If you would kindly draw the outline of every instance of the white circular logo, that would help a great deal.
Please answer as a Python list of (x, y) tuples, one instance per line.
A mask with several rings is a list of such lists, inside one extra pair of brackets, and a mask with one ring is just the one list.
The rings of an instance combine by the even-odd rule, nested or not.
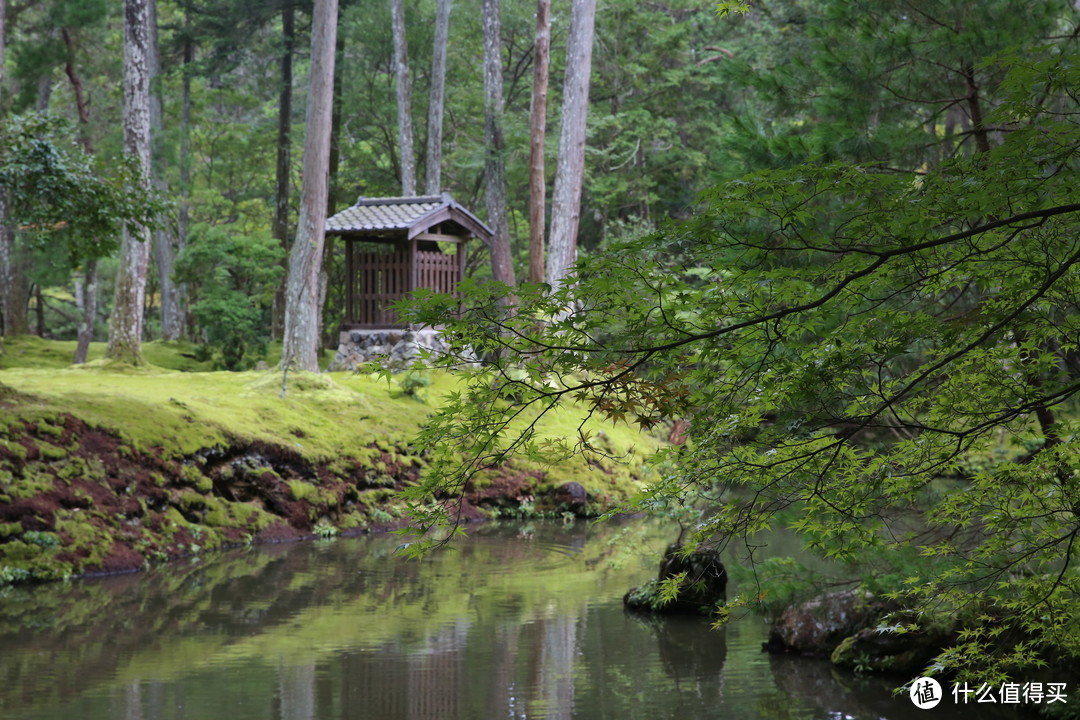
[(928, 677), (921, 677), (913, 681), (909, 690), (909, 695), (914, 705), (921, 709), (929, 709), (938, 705), (942, 698), (942, 690), (940, 684), (932, 678)]

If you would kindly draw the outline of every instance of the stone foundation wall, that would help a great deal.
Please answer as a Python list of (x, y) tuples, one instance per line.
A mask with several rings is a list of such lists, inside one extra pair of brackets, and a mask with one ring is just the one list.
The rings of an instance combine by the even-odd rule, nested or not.
[(450, 349), (443, 340), (440, 331), (430, 328), (423, 328), (415, 330), (396, 329), (382, 330), (351, 330), (341, 331), (338, 351), (328, 369), (332, 371), (345, 370), (355, 370), (357, 366), (370, 361), (377, 361), (388, 366), (395, 372), (402, 372), (419, 359), (423, 348), (437, 355), (445, 353)]

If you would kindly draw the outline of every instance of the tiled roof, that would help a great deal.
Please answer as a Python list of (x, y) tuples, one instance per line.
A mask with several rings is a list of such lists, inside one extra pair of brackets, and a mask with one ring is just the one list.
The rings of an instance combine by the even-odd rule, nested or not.
[(409, 237), (427, 230), (434, 225), (447, 220), (455, 221), (473, 234), (490, 236), (490, 229), (451, 198), (447, 192), (439, 196), (372, 198), (359, 198), (355, 205), (339, 212), (326, 221), (326, 233), (377, 233), (381, 231), (407, 231)]

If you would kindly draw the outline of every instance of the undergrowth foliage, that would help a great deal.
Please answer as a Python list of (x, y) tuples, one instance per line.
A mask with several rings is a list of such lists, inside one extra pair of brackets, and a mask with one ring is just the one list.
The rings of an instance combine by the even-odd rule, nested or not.
[[(420, 528), (457, 522), (436, 494), (460, 494), (475, 473), (515, 455), (543, 457), (603, 452), (583, 429), (575, 439), (541, 439), (536, 421), (562, 403), (580, 403), (597, 417), (649, 426), (679, 417), (691, 419), (688, 444), (661, 451), (658, 479), (637, 499), (640, 507), (670, 497), (698, 497), (710, 510), (692, 529), (690, 543), (722, 545), (788, 521), (808, 546), (835, 560), (888, 562), (889, 549), (902, 548), (905, 570), (888, 589), (903, 606), (969, 618), (957, 645), (938, 657), (938, 668), (991, 680), (1080, 653), (1080, 581), (1074, 561), (1080, 527), (1080, 466), (1076, 396), (1080, 388), (1080, 201), (1076, 179), (1080, 141), (1076, 42), (1010, 62), (1009, 97), (991, 120), (1004, 139), (986, 152), (954, 159), (918, 173), (899, 173), (843, 164), (811, 165), (750, 175), (709, 192), (697, 217), (583, 260), (571, 285), (515, 288), (516, 306), (504, 304), (508, 289), (495, 284), (465, 284), (464, 300), (421, 293), (408, 309), (410, 322), (442, 324), (458, 353), (441, 359), (471, 379), (432, 419), (417, 442), (429, 450), (431, 472), (409, 495)], [(486, 361), (475, 368), (465, 363), (474, 354)]]

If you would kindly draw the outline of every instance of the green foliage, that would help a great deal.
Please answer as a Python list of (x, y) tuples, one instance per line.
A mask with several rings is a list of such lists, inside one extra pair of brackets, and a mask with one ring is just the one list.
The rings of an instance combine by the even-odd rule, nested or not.
[[(492, 363), (461, 372), (470, 380), (419, 436), (441, 480), (422, 489), (454, 491), (486, 465), (509, 457), (602, 456), (589, 432), (558, 440), (539, 437), (529, 420), (573, 401), (597, 416), (652, 427), (666, 419), (691, 418), (688, 444), (661, 452), (658, 478), (641, 498), (644, 504), (696, 494), (713, 509), (693, 530), (692, 542), (728, 543), (788, 521), (809, 548), (844, 563), (896, 550), (892, 597), (903, 605), (946, 613), (979, 607), (972, 634), (937, 660), (941, 667), (988, 679), (1027, 670), (1053, 658), (1080, 658), (1080, 576), (1073, 552), (1080, 529), (1080, 424), (1075, 420), (1080, 382), (1080, 209), (1074, 183), (1080, 164), (1080, 124), (1074, 88), (1080, 85), (1077, 43), (1072, 40), (1018, 57), (997, 58), (1006, 93), (987, 122), (1008, 131), (990, 148), (905, 174), (845, 163), (817, 163), (752, 174), (714, 188), (698, 216), (648, 237), (613, 244), (603, 255), (582, 260), (574, 286), (520, 288), (511, 313), (500, 302), (501, 287), (465, 285), (465, 309), (455, 317), (456, 298), (424, 295), (413, 304), (411, 322), (447, 323), (447, 335), (462, 353), (469, 347)], [(420, 523), (447, 521), (441, 509), (413, 500)]]
[(0, 586), (27, 581), (31, 576), (30, 572), (26, 569), (4, 565), (0, 567)]
[(23, 542), (27, 543), (48, 549), (59, 547), (61, 543), (60, 539), (55, 533), (38, 531), (30, 531), (23, 533), (21, 539)]
[(723, 152), (718, 154), (718, 178), (769, 167), (785, 167), (812, 160), (872, 163), (884, 168), (911, 170), (961, 154), (981, 152), (998, 140), (999, 130), (986, 116), (1001, 99), (1006, 67), (996, 56), (1023, 46), (1026, 53), (1053, 36), (1069, 34), (1075, 26), (1075, 11), (1066, 0), (1043, 0), (1028, 4), (1021, 15), (1009, 0), (910, 2), (895, 0), (782, 0), (766, 4), (750, 3), (749, 13), (722, 22), (719, 42), (730, 54), (719, 68), (731, 112), (724, 120)]
[(716, 12), (720, 17), (724, 17), (731, 13), (745, 15), (750, 9), (749, 4), (746, 2), (727, 0), (723, 0), (717, 3)]
[(127, 157), (105, 164), (83, 151), (77, 144), (70, 124), (59, 117), (41, 113), (11, 116), (0, 124), (0, 189), (6, 194), (4, 222), (25, 232), (40, 246), (45, 247), (58, 235), (65, 242), (68, 262), (74, 267), (87, 259), (105, 256), (117, 250), (120, 231), (126, 227), (134, 231), (141, 226), (153, 225), (162, 208), (162, 201), (143, 187), (137, 163)]
[(777, 617), (787, 608), (821, 593), (824, 585), (823, 576), (810, 570), (791, 557), (774, 557), (745, 564), (741, 563), (727, 564), (727, 571), (737, 586), (751, 591), (748, 598), (760, 612), (770, 617)]
[(176, 275), (179, 280), (188, 283), (192, 299), (191, 310), (206, 338), (207, 344), (218, 351), (223, 368), (230, 370), (245, 370), (266, 353), (269, 325), (269, 312), (275, 287), (282, 274), (280, 245), (270, 236), (262, 234), (243, 234), (230, 227), (200, 224), (193, 229), (187, 245), (177, 259)]
[(327, 540), (332, 539), (340, 535), (340, 531), (335, 525), (324, 519), (320, 519), (315, 525), (312, 531), (316, 536), (323, 540)]
[(423, 400), (423, 390), (431, 385), (432, 382), (427, 370), (422, 367), (411, 367), (398, 382), (404, 394), (409, 397), (419, 400)]
[(640, 586), (636, 586), (629, 591), (627, 601), (635, 607), (646, 607), (653, 610), (659, 610), (678, 595), (678, 579), (674, 586), (674, 595), (669, 587), (665, 588), (658, 579), (652, 578)]

